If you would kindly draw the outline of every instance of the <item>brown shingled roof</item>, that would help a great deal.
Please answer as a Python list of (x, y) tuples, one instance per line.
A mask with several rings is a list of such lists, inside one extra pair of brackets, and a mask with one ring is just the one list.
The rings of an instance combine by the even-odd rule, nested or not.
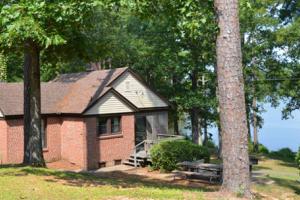
[[(47, 83), (41, 83), (41, 89), (42, 113), (46, 114), (65, 113), (80, 114), (91, 104), (99, 98), (109, 89), (108, 84), (125, 72), (128, 68), (118, 68), (116, 69), (86, 72), (61, 75), (52, 81)], [(23, 83), (0, 83), (0, 109), (5, 116), (23, 115)]]

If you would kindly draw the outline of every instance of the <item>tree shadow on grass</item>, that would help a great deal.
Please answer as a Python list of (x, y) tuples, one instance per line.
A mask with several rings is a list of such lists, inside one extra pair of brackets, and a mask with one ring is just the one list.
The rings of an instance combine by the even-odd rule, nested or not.
[(294, 194), (300, 195), (300, 186), (299, 182), (292, 180), (283, 179), (271, 177), (272, 180), (275, 181), (276, 184), (283, 187), (288, 188), (294, 191), (296, 193)]
[(295, 163), (295, 158), (286, 157), (275, 155), (277, 154), (273, 155), (271, 154), (267, 156), (267, 158), (275, 160), (282, 161), (281, 163), (284, 164), (288, 164), (285, 166), (289, 166), (289, 165), (293, 166), (297, 163)]
[(0, 169), (10, 168), (25, 167), (25, 165), (21, 164), (0, 164)]
[(0, 176), (24, 176), (28, 175), (26, 174), (20, 170), (17, 169), (23, 169), (21, 168), (26, 167), (22, 164), (6, 164), (4, 165), (0, 165)]
[[(143, 175), (131, 174), (124, 172), (119, 171), (115, 172), (101, 172), (97, 173), (83, 172), (73, 172), (59, 171), (41, 168), (37, 168), (14, 166), (7, 166), (8, 170), (0, 173), (0, 175), (13, 176), (24, 176), (28, 175), (43, 176), (45, 179), (45, 181), (58, 183), (70, 186), (81, 187), (90, 187), (105, 186), (109, 186), (117, 188), (136, 188), (143, 187), (163, 189), (173, 189), (189, 191), (199, 191), (210, 192), (218, 190), (218, 186), (214, 185), (206, 184), (198, 185), (187, 185), (177, 184), (176, 181), (165, 181), (160, 179), (150, 178)], [(12, 168), (15, 170), (10, 170)]]
[(283, 161), (279, 163), (280, 165), (288, 167), (297, 168), (298, 168), (296, 163), (294, 162), (288, 162), (284, 161), (286, 162)]
[(253, 168), (254, 171), (259, 170), (271, 170), (271, 168), (269, 167), (257, 165), (254, 165)]

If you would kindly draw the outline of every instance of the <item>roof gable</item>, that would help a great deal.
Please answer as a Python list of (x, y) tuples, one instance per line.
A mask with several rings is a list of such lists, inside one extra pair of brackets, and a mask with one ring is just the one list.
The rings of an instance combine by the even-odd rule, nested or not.
[(106, 87), (109, 83), (111, 81), (115, 79), (121, 75), (128, 68), (115, 68), (117, 69), (94, 71), (87, 73), (85, 72), (81, 74), (74, 74), (71, 76), (67, 74), (60, 77), (55, 80), (55, 82), (71, 82), (75, 81), (67, 94), (60, 103), (60, 108), (63, 113), (75, 113), (79, 114), (85, 111), (86, 108), (98, 99), (105, 93), (108, 88)]
[(140, 109), (159, 108), (165, 108), (169, 106), (168, 102), (162, 98), (155, 92), (146, 84), (144, 82), (139, 76), (132, 72), (132, 71), (129, 70), (125, 72), (111, 83), (110, 86), (112, 87), (129, 101), (133, 104), (138, 108)]
[(84, 114), (86, 115), (90, 115), (109, 114), (126, 113), (130, 113), (135, 111), (135, 109), (131, 106), (118, 95), (112, 89), (105, 94), (88, 109)]

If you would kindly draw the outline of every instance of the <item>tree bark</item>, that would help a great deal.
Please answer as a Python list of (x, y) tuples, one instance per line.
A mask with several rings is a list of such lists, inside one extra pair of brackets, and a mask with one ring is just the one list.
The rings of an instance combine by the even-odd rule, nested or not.
[(40, 52), (38, 47), (33, 40), (27, 40), (24, 45), (24, 108), (24, 156), (23, 163), (27, 165), (38, 167), (44, 167), (45, 165), (42, 148), (41, 129), (41, 97), (40, 74), (40, 62), (39, 64), (40, 56)]
[[(191, 117), (192, 135), (192, 139), (193, 143), (198, 144), (199, 144), (199, 139), (201, 136), (199, 130), (199, 111), (197, 107), (195, 106), (193, 106), (190, 112)], [(192, 72), (191, 76), (192, 86), (192, 91), (196, 93), (198, 85), (198, 72), (195, 68)]]
[(257, 107), (257, 101), (255, 95), (253, 98), (252, 106), (253, 114), (252, 118), (253, 116), (253, 137), (254, 151), (257, 152), (258, 152), (258, 134), (257, 119), (257, 111), (256, 113)]
[(203, 137), (202, 139), (203, 134), (202, 130), (202, 126), (201, 119), (202, 121), (201, 117), (198, 117), (198, 134), (199, 132), (198, 139), (198, 144), (202, 146), (203, 144)]
[(229, 192), (236, 193), (238, 192), (247, 197), (251, 197), (250, 186), (249, 155), (248, 154), (248, 133), (244, 91), (244, 83), (242, 67), (241, 41), (240, 36), (238, 5), (238, 0), (215, 0), (215, 6), (218, 19), (219, 31), (217, 38), (217, 65), (218, 87), (219, 95), (220, 119), (222, 138), (223, 175), (222, 190)]
[(192, 139), (193, 143), (198, 144), (199, 144), (199, 136), (200, 138), (199, 131), (199, 126), (198, 119), (199, 119), (198, 110), (196, 108), (192, 108), (190, 113), (191, 119), (192, 135)]
[(204, 137), (203, 144), (205, 145), (207, 142), (209, 138), (208, 137), (208, 127), (207, 120), (205, 117), (203, 120), (203, 131)]
[[(249, 107), (247, 103), (246, 104), (246, 111), (247, 121), (248, 135), (249, 142), (251, 142), (252, 139), (251, 134), (251, 112), (250, 105)], [(245, 101), (247, 102), (247, 100)]]
[(219, 145), (218, 152), (218, 158), (221, 159), (222, 159), (222, 136), (220, 124), (218, 123), (217, 125), (218, 129), (218, 139), (219, 144), (218, 147)]
[(180, 135), (179, 130), (179, 126), (178, 122), (179, 120), (177, 106), (175, 106), (173, 117), (174, 132), (175, 135)]
[[(174, 129), (174, 135), (180, 135), (179, 128), (179, 121), (178, 106), (176, 102), (173, 102), (173, 110), (172, 117)], [(178, 83), (178, 82), (177, 78), (175, 74), (173, 74), (171, 81), (172, 86), (174, 90), (176, 90), (176, 86)]]

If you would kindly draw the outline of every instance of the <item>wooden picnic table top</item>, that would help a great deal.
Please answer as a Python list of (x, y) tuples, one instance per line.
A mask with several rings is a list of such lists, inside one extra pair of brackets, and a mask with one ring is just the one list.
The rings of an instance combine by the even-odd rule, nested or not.
[(222, 165), (216, 164), (204, 163), (200, 163), (186, 162), (182, 162), (184, 163), (179, 163), (179, 165), (188, 169), (206, 170), (209, 171), (221, 171), (222, 169)]
[(191, 167), (192, 169), (201, 170), (211, 171), (215, 171), (217, 172), (222, 171), (222, 167), (220, 165), (212, 164), (202, 163), (204, 164), (197, 165), (199, 166)]

